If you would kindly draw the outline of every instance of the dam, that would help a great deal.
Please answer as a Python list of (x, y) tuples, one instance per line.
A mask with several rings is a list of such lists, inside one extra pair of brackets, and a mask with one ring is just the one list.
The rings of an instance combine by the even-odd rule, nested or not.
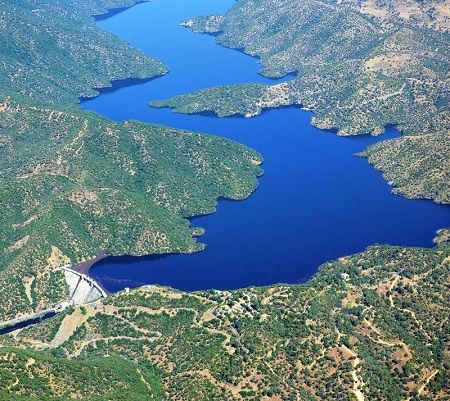
[(103, 288), (92, 278), (84, 274), (71, 269), (70, 266), (64, 266), (60, 268), (64, 273), (69, 289), (70, 302), (76, 305), (91, 302), (101, 298), (106, 298), (107, 294)]
[(69, 288), (69, 299), (63, 302), (56, 307), (39, 311), (31, 314), (6, 321), (0, 322), (0, 335), (6, 334), (16, 330), (21, 329), (33, 324), (39, 323), (41, 320), (49, 318), (66, 309), (68, 306), (93, 302), (101, 298), (107, 298), (107, 292), (93, 279), (85, 274), (76, 271), (70, 268), (70, 264), (57, 269), (62, 270), (65, 276), (67, 284)]

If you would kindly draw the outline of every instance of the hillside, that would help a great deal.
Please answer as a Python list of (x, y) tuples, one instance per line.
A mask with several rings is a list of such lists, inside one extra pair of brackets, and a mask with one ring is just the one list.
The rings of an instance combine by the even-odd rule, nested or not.
[(236, 143), (213, 136), (179, 131), (165, 127), (134, 122), (114, 123), (93, 113), (69, 112), (28, 106), (9, 100), (0, 114), (2, 140), (0, 170), (0, 204), (2, 211), (0, 219), (0, 297), (1, 303), (0, 320), (14, 317), (18, 313), (40, 308), (66, 297), (63, 287), (55, 282), (59, 275), (53, 269), (66, 264), (73, 265), (102, 253), (117, 255), (128, 254), (137, 255), (174, 252), (194, 252), (204, 248), (192, 237), (199, 231), (192, 229), (186, 217), (214, 212), (217, 198), (244, 199), (258, 186), (256, 177), (263, 172), (258, 165), (262, 162), (261, 155)]
[[(446, 400), (450, 399), (450, 230), (440, 230), (433, 249), (373, 246), (361, 253), (324, 264), (307, 284), (188, 293), (155, 285), (113, 294), (92, 304), (72, 306), (48, 319), (0, 337), (0, 400), (9, 400), (219, 400)], [(2, 64), (0, 86), (0, 323), (57, 305), (68, 298), (67, 286), (58, 267), (87, 260), (102, 252), (118, 255), (200, 251), (204, 245), (196, 241), (203, 229), (190, 226), (188, 217), (215, 211), (218, 198), (245, 199), (257, 186), (263, 157), (249, 148), (223, 138), (134, 121), (113, 122), (95, 113), (80, 111), (79, 96), (96, 96), (94, 89), (128, 77), (147, 79), (169, 72), (162, 62), (148, 57), (95, 25), (93, 15), (103, 14), (110, 8), (133, 6), (133, 0), (16, 0), (0, 3), (0, 49)], [(399, 113), (394, 98), (404, 97), (405, 137), (376, 145), (362, 153), (406, 196), (427, 197), (447, 203), (447, 111), (445, 46), (435, 51), (441, 58), (428, 55), (430, 42), (447, 44), (447, 3), (390, 2), (388, 10), (383, 3), (360, 2), (336, 4), (308, 0), (304, 2), (239, 0), (226, 16), (202, 18), (184, 23), (195, 29), (219, 33), (218, 40), (238, 48), (236, 40), (262, 42), (273, 35), (273, 48), (261, 60), (266, 75), (278, 76), (296, 70), (298, 76), (285, 84), (270, 86), (252, 84), (225, 88), (212, 88), (192, 97), (207, 104), (217, 102), (225, 115), (232, 105), (243, 114), (258, 112), (253, 103), (265, 100), (261, 107), (295, 103), (310, 98), (317, 102), (315, 123), (327, 121), (346, 135), (373, 127), (376, 134)], [(362, 71), (360, 64), (383, 41), (395, 40), (405, 33), (404, 28), (422, 34), (414, 38), (427, 49), (416, 54), (428, 74), (442, 74), (423, 84), (423, 102), (412, 101), (409, 83), (373, 70), (364, 70), (358, 77), (371, 91), (354, 92), (351, 71)], [(301, 71), (295, 52), (281, 53), (275, 48), (293, 21), (313, 40), (303, 42), (311, 51)], [(376, 123), (354, 115), (377, 88), (385, 91), (372, 110)], [(334, 52), (318, 50), (332, 48), (334, 31), (353, 36)], [(342, 115), (326, 109), (326, 102), (338, 102), (337, 96), (344, 96)], [(312, 81), (322, 96), (306, 91)], [(365, 40), (352, 43), (360, 33)]]
[(0, 322), (55, 305), (67, 298), (63, 275), (54, 269), (65, 264), (73, 265), (94, 257), (100, 253), (137, 255), (174, 252), (196, 252), (204, 247), (194, 239), (203, 230), (191, 228), (187, 217), (215, 212), (217, 198), (244, 199), (258, 186), (256, 176), (261, 175), (261, 156), (252, 150), (226, 139), (130, 121), (115, 123), (93, 113), (80, 112), (79, 96), (93, 96), (97, 93), (91, 88), (108, 86), (110, 81), (129, 77), (148, 78), (164, 74), (169, 70), (160, 62), (148, 57), (116, 37), (99, 29), (90, 14), (104, 13), (108, 7), (129, 6), (134, 2), (95, 1), (91, 2), (49, 1), (34, 2), (25, 0), (0, 4), (1, 20), (3, 25), (0, 50), (4, 69), (0, 70), (0, 205), (2, 212), (0, 219)]
[(2, 62), (0, 73), (0, 94), (2, 98), (10, 94), (20, 94), (35, 101), (54, 104), (58, 106), (78, 104), (78, 98), (94, 96), (98, 93), (91, 88), (110, 86), (110, 81), (128, 78), (149, 78), (168, 73), (168, 68), (163, 65), (161, 61), (145, 56), (141, 51), (129, 47), (126, 42), (109, 33), (102, 30), (96, 25), (91, 15), (105, 13), (107, 8), (135, 4), (132, 0), (117, 1), (111, 0), (96, 0), (87, 2), (65, 1), (23, 1), (1, 2), (0, 7), (1, 37), (0, 55)]
[[(383, 134), (386, 125), (395, 124), (405, 137), (421, 136), (410, 141), (401, 139), (368, 149), (365, 155), (374, 166), (384, 172), (387, 179), (392, 185), (402, 187), (395, 191), (405, 196), (427, 198), (448, 204), (448, 166), (441, 164), (438, 154), (442, 151), (448, 154), (447, 137), (450, 125), (450, 53), (448, 1), (336, 2), (321, 0), (264, 0), (258, 1), (238, 0), (227, 13), (193, 19), (181, 23), (197, 32), (216, 34), (218, 44), (243, 51), (258, 58), (263, 68), (260, 73), (273, 79), (293, 74), (294, 78), (270, 85), (252, 83), (207, 89), (167, 100), (150, 102), (152, 107), (171, 107), (176, 112), (189, 113), (214, 112), (221, 117), (237, 114), (249, 117), (259, 114), (264, 109), (294, 105), (300, 105), (315, 112), (311, 123), (318, 128), (337, 130), (338, 135)], [(415, 145), (415, 157), (403, 158), (399, 166), (391, 167), (389, 161), (393, 153), (391, 147), (402, 147), (413, 141)], [(419, 162), (429, 156), (430, 163), (424, 165)], [(422, 137), (423, 134), (436, 135), (438, 138)]]
[[(104, 367), (116, 360), (124, 371), (129, 368), (129, 383), (139, 383), (127, 389), (126, 399), (145, 400), (149, 392), (164, 391), (165, 399), (178, 400), (376, 400), (443, 400), (449, 398), (450, 362), (449, 345), (450, 337), (449, 248), (428, 249), (374, 246), (362, 253), (325, 264), (309, 283), (302, 285), (282, 285), (233, 291), (212, 291), (184, 293), (168, 288), (152, 286), (116, 294), (94, 305), (78, 308), (0, 340), (4, 345), (36, 348), (40, 353), (7, 348), (2, 351), (0, 394), (36, 396), (43, 393), (50, 399), (89, 392), (95, 379), (95, 392), (109, 392), (117, 380), (117, 390), (123, 386), (122, 378), (113, 376), (100, 383), (96, 377), (79, 381), (80, 369), (101, 362)], [(41, 373), (43, 364), (54, 371), (51, 382)], [(80, 366), (76, 372), (65, 374), (69, 366)], [(111, 392), (108, 399), (123, 399)], [(147, 385), (153, 372), (153, 382)], [(86, 399), (97, 399), (92, 394)], [(155, 367), (149, 372), (149, 363)], [(33, 386), (28, 385), (32, 376)]]

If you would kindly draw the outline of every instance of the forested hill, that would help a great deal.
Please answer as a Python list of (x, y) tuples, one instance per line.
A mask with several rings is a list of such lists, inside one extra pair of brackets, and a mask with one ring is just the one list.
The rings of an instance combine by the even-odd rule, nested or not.
[(239, 0), (223, 15), (202, 17), (182, 22), (195, 31), (216, 34), (218, 44), (241, 50), (259, 58), (262, 67), (261, 74), (275, 78), (294, 73), (295, 78), (274, 85), (248, 84), (211, 88), (167, 100), (151, 102), (152, 106), (173, 108), (176, 112), (193, 113), (212, 111), (221, 116), (236, 114), (251, 116), (258, 114), (264, 109), (299, 104), (315, 112), (311, 123), (319, 128), (337, 130), (338, 135), (382, 134), (387, 124), (395, 124), (405, 137), (370, 147), (364, 154), (374, 166), (382, 171), (397, 193), (410, 198), (427, 198), (443, 203), (450, 203), (450, 168), (448, 164), (450, 120), (450, 20), (448, 14), (450, 2), (434, 0), (421, 1), (399, 0), (386, 2), (369, 0), (360, 1), (296, 0)]
[(88, 97), (97, 94), (92, 88), (110, 86), (110, 81), (128, 78), (147, 78), (165, 74), (168, 70), (161, 61), (146, 56), (140, 51), (129, 47), (126, 42), (99, 28), (91, 15), (106, 12), (106, 9), (121, 4), (131, 5), (135, 1), (119, 1), (98, 0), (86, 2), (82, 1), (35, 1), (24, 0), (1, 2), (0, 7), (1, 37), (0, 55), (2, 62), (0, 73), (0, 92), (3, 96), (13, 94), (20, 94), (31, 99), (58, 105), (77, 104), (80, 96)]
[[(367, 400), (449, 400), (450, 383), (449, 230), (440, 231), (435, 249), (374, 246), (359, 254), (325, 264), (308, 284), (187, 293), (154, 285), (116, 294), (92, 304), (72, 307), (38, 324), (0, 336), (0, 400), (166, 400)], [(146, 78), (167, 73), (166, 67), (96, 27), (92, 15), (106, 12), (108, 8), (132, 5), (131, 1), (14, 0), (0, 3), (0, 49), (1, 55), (0, 88), (0, 323), (56, 305), (69, 297), (64, 279), (57, 267), (86, 260), (101, 252), (135, 254), (197, 251), (203, 247), (193, 238), (203, 230), (191, 228), (186, 217), (214, 211), (218, 196), (242, 200), (256, 188), (262, 157), (256, 151), (222, 138), (133, 121), (118, 123), (79, 109), (78, 97), (94, 95), (92, 88), (109, 85), (109, 81), (129, 77)], [(268, 7), (278, 2), (239, 2), (235, 5), (250, 5), (250, 13), (263, 3)]]
[(27, 347), (27, 351), (11, 348), (0, 349), (0, 399), (54, 399), (73, 398), (99, 400), (107, 393), (107, 400), (263, 400), (393, 400), (447, 400), (450, 396), (450, 336), (449, 248), (429, 249), (375, 246), (362, 253), (325, 264), (307, 285), (281, 285), (232, 291), (206, 291), (188, 294), (167, 288), (152, 286), (116, 294), (92, 306), (77, 307), (12, 336), (0, 338), (0, 345)]
[(0, 322), (54, 305), (67, 298), (66, 288), (62, 281), (62, 273), (54, 270), (59, 266), (76, 264), (104, 252), (117, 255), (199, 251), (203, 246), (192, 237), (202, 230), (192, 230), (186, 217), (214, 212), (217, 198), (244, 199), (256, 188), (262, 159), (258, 153), (226, 139), (133, 122), (115, 123), (97, 115), (79, 111), (79, 97), (96, 95), (92, 88), (110, 85), (109, 81), (130, 77), (148, 78), (167, 73), (167, 67), (97, 27), (91, 14), (105, 13), (107, 8), (131, 5), (130, 1), (3, 1), (0, 6), (1, 37), (0, 50), (2, 65), (0, 72), (0, 254)]

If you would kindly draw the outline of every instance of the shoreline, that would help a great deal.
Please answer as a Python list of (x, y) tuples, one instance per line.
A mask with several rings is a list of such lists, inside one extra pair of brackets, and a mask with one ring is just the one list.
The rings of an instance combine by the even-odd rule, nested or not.
[(84, 275), (89, 275), (89, 272), (93, 265), (99, 261), (111, 255), (110, 255), (103, 253), (99, 253), (95, 258), (87, 260), (83, 262), (81, 262), (70, 268), (73, 270), (79, 273), (86, 274)]
[(101, 13), (92, 15), (96, 22), (105, 20), (113, 17), (118, 14), (127, 10), (139, 4), (149, 2), (149, 0), (137, 0), (134, 2), (135, 3), (128, 6), (119, 7), (107, 8), (106, 7), (106, 12)]
[[(267, 111), (268, 112), (272, 109), (280, 109), (283, 107), (271, 107), (269, 108), (265, 108), (261, 111), (260, 115)], [(287, 108), (291, 107), (295, 108), (299, 107), (301, 110), (304, 106), (300, 104), (301, 105), (289, 105), (283, 106)], [(191, 221), (197, 218), (202, 218), (206, 215), (201, 215), (193, 216), (187, 219)], [(334, 136), (337, 132), (337, 129), (326, 130), (328, 129), (322, 129), (320, 130), (324, 132), (328, 131), (333, 132)], [(243, 118), (245, 117), (241, 114), (240, 116), (236, 114), (236, 118)], [(211, 114), (215, 117), (216, 113), (212, 112)], [(371, 244), (373, 244), (372, 240), (370, 243), (365, 246), (367, 246)], [(238, 49), (229, 48), (231, 49), (239, 51)], [(368, 134), (362, 134), (362, 136), (366, 136)], [(199, 225), (203, 225), (200, 222), (199, 220)], [(309, 124), (311, 124), (310, 118), (309, 120)], [(311, 111), (310, 112), (306, 112), (307, 114), (311, 113)], [(335, 258), (339, 257), (336, 254)], [(178, 288), (178, 285), (173, 287)], [(197, 129), (196, 129), (195, 131), (201, 131)], [(215, 211), (211, 213), (210, 214), (216, 213), (215, 212)], [(314, 266), (317, 268), (318, 264)], [(243, 50), (242, 53), (246, 54)], [(233, 138), (233, 139), (237, 141), (237, 139)], [(321, 263), (325, 263), (325, 259), (324, 261)], [(191, 114), (195, 114), (197, 113), (193, 113)], [(199, 113), (197, 114), (201, 114), (203, 113)], [(206, 115), (209, 113), (205, 113)], [(334, 258), (330, 258), (330, 260), (332, 259)], [(216, 208), (217, 210), (217, 205)], [(429, 246), (431, 245), (426, 245)]]

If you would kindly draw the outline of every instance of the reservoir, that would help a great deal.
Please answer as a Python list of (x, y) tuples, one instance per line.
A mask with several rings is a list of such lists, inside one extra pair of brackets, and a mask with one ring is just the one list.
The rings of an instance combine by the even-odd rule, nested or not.
[(224, 12), (234, 3), (230, 0), (153, 0), (97, 22), (101, 27), (118, 35), (151, 56), (161, 59), (171, 69), (167, 75), (144, 83), (104, 90), (98, 98), (82, 101), (83, 108), (93, 110), (116, 121), (134, 119), (223, 136), (244, 144), (259, 151), (264, 157), (264, 175), (259, 180), (259, 188), (246, 201), (219, 200), (217, 213), (191, 219), (192, 225), (204, 227), (207, 232), (197, 240), (207, 244), (205, 251), (189, 255), (153, 255), (139, 258), (127, 257), (106, 258), (92, 267), (90, 274), (110, 291), (147, 284), (161, 284), (188, 291), (213, 288), (230, 289), (279, 283), (301, 283), (307, 281), (322, 263), (346, 255), (358, 252), (375, 243), (431, 247), (436, 229), (450, 226), (450, 207), (423, 200), (409, 200), (391, 194), (391, 188), (366, 160), (353, 155), (373, 143), (400, 135), (391, 126), (382, 137), (340, 138), (333, 133), (321, 131), (310, 126), (311, 113), (292, 107), (268, 111), (255, 118), (234, 117), (221, 119), (216, 117), (174, 114), (168, 109), (153, 109), (148, 107), (148, 101), (162, 99), (212, 86), (249, 82), (275, 82), (258, 75), (259, 65), (256, 59), (239, 52), (216, 45), (212, 36), (195, 34), (177, 24), (182, 20), (196, 16)]

